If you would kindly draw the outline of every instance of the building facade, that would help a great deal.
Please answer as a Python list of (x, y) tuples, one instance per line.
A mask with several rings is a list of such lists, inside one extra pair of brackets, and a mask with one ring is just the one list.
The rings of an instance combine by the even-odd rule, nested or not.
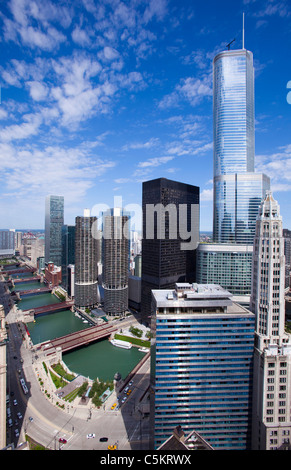
[(0, 230), (0, 257), (11, 256), (15, 255), (15, 231), (11, 229), (12, 230)]
[(61, 284), (62, 278), (62, 269), (60, 266), (56, 266), (52, 263), (46, 263), (44, 278), (45, 282), (51, 287), (53, 288), (57, 287)]
[(264, 200), (260, 210), (257, 222), (254, 244), (252, 283), (252, 291), (250, 308), (256, 314), (256, 325), (254, 371), (253, 448), (255, 450), (274, 450), (287, 448), (291, 450), (291, 336), (285, 332), (285, 310), (284, 287), (285, 264), (282, 220), (278, 203), (274, 199), (270, 191)]
[(170, 437), (175, 426), (182, 426), (186, 434), (195, 430), (216, 450), (241, 450), (250, 449), (251, 441), (251, 412), (255, 315), (245, 308), (233, 302), (230, 293), (216, 285), (208, 285), (177, 283), (175, 289), (153, 290), (153, 308), (151, 328), (153, 338), (151, 348), (151, 379), (150, 388), (151, 410), (151, 432), (155, 439), (150, 447), (157, 448)]
[(96, 217), (90, 217), (90, 210), (84, 210), (84, 216), (76, 217), (75, 222), (75, 288), (74, 286), (75, 304), (78, 307), (92, 307), (96, 305), (98, 301), (97, 267), (97, 240), (92, 235), (92, 225), (98, 222)]
[(0, 449), (4, 449), (6, 445), (6, 431), (7, 427), (6, 423), (7, 417), (6, 412), (7, 402), (6, 404), (7, 388), (7, 332), (5, 322), (5, 313), (3, 305), (0, 304)]
[[(199, 240), (199, 187), (162, 178), (154, 180), (143, 183), (142, 203), (143, 217), (142, 262), (142, 281), (141, 310), (143, 321), (149, 322), (151, 311), (151, 289), (173, 288), (176, 282), (194, 282), (196, 274), (196, 250)], [(156, 210), (157, 214), (152, 219), (149, 217), (150, 211)]]
[(48, 195), (45, 200), (45, 263), (52, 262), (57, 266), (62, 266), (62, 227), (64, 224), (64, 197), (60, 196)]
[(75, 263), (75, 225), (63, 225), (62, 230), (62, 285), (67, 291), (68, 287), (68, 266)]
[(128, 285), (129, 263), (129, 226), (128, 228), (129, 219), (128, 215), (123, 215), (122, 209), (118, 208), (114, 208), (106, 212), (103, 216), (103, 278), (104, 300), (104, 311), (109, 315), (124, 315), (128, 308)]
[(254, 114), (254, 73), (252, 52), (245, 49), (223, 51), (214, 58), (213, 67), (213, 123), (214, 145), (214, 196), (213, 233), (214, 241), (220, 243), (233, 243), (252, 244), (255, 231), (255, 224), (259, 206), (270, 186), (269, 178), (265, 175), (254, 173), (255, 139)]
[(196, 282), (202, 284), (209, 284), (216, 283), (233, 294), (233, 300), (245, 305), (249, 305), (251, 292), (251, 275), (252, 265), (253, 245), (231, 244), (199, 243), (197, 250), (197, 275)]

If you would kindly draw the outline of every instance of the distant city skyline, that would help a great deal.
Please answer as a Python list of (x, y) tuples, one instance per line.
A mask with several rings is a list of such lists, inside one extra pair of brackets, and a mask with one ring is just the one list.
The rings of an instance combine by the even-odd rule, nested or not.
[(291, 70), (289, 58), (290, 47), (291, 7), (289, 1), (255, 0), (223, 1), (157, 0), (101, 0), (96, 4), (90, 1), (61, 4), (53, 0), (45, 1), (9, 0), (1, 8), (1, 31), (2, 57), (0, 69), (1, 102), (0, 107), (0, 162), (1, 174), (0, 203), (0, 229), (44, 229), (44, 201), (48, 194), (64, 195), (64, 224), (73, 225), (76, 217), (82, 215), (84, 208), (92, 209), (97, 203), (113, 207), (114, 196), (121, 196), (125, 205), (142, 203), (142, 182), (163, 177), (200, 187), (200, 231), (212, 231), (213, 213), (213, 163), (212, 60), (235, 38), (229, 49), (236, 50), (242, 48), (242, 17), (245, 12), (245, 48), (253, 52), (255, 73), (255, 171), (270, 176), (272, 193), (280, 205), (285, 228), (291, 229), (290, 197), (291, 193), (291, 150), (290, 131), (291, 117), (290, 92)]

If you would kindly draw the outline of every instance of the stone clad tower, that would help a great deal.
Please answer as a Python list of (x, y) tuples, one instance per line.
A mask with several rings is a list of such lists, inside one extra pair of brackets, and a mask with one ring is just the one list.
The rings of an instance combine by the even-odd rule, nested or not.
[(4, 310), (3, 305), (0, 304), (0, 449), (3, 449), (6, 445), (6, 393), (7, 373), (7, 369), (6, 365), (7, 361), (6, 356), (6, 348), (7, 332), (5, 326), (5, 314)]
[(256, 315), (256, 326), (254, 364), (253, 428), (252, 446), (254, 450), (274, 450), (286, 448), (291, 448), (291, 336), (285, 332), (285, 311), (284, 288), (285, 264), (282, 219), (277, 201), (273, 198), (272, 193), (268, 192), (260, 208), (256, 226), (254, 245), (252, 280), (252, 290), (250, 308)]

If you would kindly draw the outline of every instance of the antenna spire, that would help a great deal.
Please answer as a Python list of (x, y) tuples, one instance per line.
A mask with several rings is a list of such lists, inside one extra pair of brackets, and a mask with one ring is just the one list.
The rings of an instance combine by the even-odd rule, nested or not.
[(243, 22), (242, 37), (242, 49), (245, 49), (244, 44), (244, 11), (243, 14)]

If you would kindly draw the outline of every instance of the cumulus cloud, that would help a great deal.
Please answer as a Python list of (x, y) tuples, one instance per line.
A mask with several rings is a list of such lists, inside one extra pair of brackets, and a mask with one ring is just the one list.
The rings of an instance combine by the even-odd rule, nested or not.
[(180, 83), (176, 86), (174, 91), (170, 94), (165, 96), (159, 103), (159, 107), (163, 109), (177, 106), (184, 101), (189, 102), (193, 106), (197, 105), (206, 97), (212, 97), (211, 74), (205, 76), (202, 78), (188, 77), (184, 79), (181, 79)]

